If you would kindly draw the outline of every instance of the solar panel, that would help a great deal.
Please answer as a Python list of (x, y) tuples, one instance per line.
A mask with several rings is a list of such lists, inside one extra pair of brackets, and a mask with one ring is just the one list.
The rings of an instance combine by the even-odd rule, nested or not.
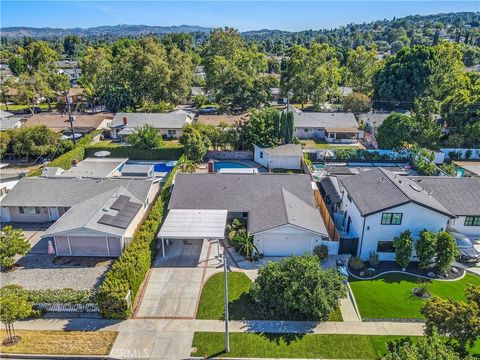
[(125, 204), (129, 202), (130, 199), (131, 198), (124, 195), (120, 195), (111, 206), (110, 208), (115, 210), (119, 210), (123, 208), (125, 205)]
[(98, 223), (110, 226), (126, 229), (139, 210), (142, 206), (142, 204), (131, 202), (129, 197), (122, 195), (110, 206), (111, 209), (119, 211), (115, 216), (104, 214), (98, 221)]

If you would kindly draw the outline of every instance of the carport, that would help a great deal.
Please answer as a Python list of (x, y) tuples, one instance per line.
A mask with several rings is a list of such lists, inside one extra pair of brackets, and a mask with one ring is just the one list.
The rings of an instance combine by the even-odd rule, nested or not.
[(206, 240), (217, 240), (224, 239), (225, 230), (228, 210), (212, 210), (172, 209), (169, 212), (157, 236), (161, 240), (162, 256), (165, 257), (165, 239)]

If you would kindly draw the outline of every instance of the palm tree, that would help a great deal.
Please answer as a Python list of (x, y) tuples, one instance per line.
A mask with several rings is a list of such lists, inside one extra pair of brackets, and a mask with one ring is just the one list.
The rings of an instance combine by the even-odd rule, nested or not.
[(254, 244), (253, 240), (253, 236), (249, 234), (247, 230), (241, 229), (243, 230), (238, 231), (237, 235), (235, 237), (235, 241), (238, 245), (238, 250), (240, 254), (244, 255), (247, 259), (252, 260), (254, 255), (259, 253), (258, 249)]
[(193, 173), (195, 172), (197, 167), (195, 163), (194, 162), (189, 160), (186, 160), (182, 162), (179, 167), (180, 171), (186, 173)]

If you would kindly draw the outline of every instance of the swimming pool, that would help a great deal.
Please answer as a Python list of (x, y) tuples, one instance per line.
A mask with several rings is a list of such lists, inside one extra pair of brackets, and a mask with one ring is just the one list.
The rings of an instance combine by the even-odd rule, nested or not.
[[(169, 173), (173, 168), (176, 165), (177, 161), (162, 162), (146, 161), (130, 160), (125, 163), (132, 165), (132, 164), (139, 165), (148, 165), (152, 166), (153, 164), (153, 168), (154, 172), (165, 173)], [(122, 166), (118, 169), (121, 173), (121, 171), (123, 167), (123, 163)]]
[(312, 167), (316, 170), (314, 171), (321, 171), (325, 168), (325, 164), (323, 163), (312, 163)]
[(232, 162), (217, 161), (214, 163), (214, 167), (215, 171), (217, 171), (221, 169), (238, 168), (252, 168), (249, 166), (244, 164)]

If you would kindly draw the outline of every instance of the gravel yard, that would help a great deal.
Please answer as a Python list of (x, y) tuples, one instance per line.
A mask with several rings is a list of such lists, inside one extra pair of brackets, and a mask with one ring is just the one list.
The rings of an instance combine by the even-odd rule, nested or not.
[(30, 254), (20, 259), (18, 263), (19, 267), (14, 271), (1, 273), (1, 285), (16, 284), (28, 289), (60, 289), (64, 288), (83, 289), (89, 289), (98, 287), (102, 282), (104, 274), (108, 268), (103, 262), (98, 266), (73, 266), (55, 265), (53, 262), (55, 256), (46, 254)]

